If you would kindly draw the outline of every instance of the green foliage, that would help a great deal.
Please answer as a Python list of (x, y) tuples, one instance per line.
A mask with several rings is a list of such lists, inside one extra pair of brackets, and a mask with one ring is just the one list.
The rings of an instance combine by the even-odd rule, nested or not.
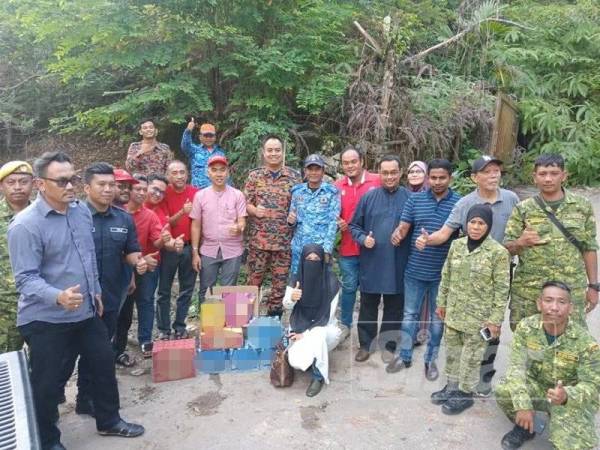
[[(545, 152), (559, 152), (567, 158), (571, 184), (600, 184), (599, 157), (600, 121), (600, 6), (596, 1), (556, 2), (551, 3), (522, 0), (512, 3), (507, 12), (516, 20), (525, 17), (530, 29), (512, 29), (499, 34), (491, 45), (489, 56), (494, 66), (493, 75), (500, 88), (517, 96), (521, 119), (521, 131), (529, 137), (529, 146), (533, 154), (525, 158), (525, 163), (535, 158), (537, 154)], [(524, 177), (528, 175), (524, 166)]]

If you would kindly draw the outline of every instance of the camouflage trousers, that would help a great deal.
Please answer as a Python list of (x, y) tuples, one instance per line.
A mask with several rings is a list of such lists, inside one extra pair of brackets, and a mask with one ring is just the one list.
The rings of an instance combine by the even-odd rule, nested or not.
[(257, 249), (250, 246), (247, 260), (248, 268), (248, 284), (256, 286), (261, 286), (266, 274), (270, 271), (272, 285), (270, 295), (267, 301), (269, 311), (277, 311), (282, 309), (282, 301), (286, 287), (289, 273), (291, 258), (291, 254), (290, 250), (274, 251)]
[(17, 310), (16, 312), (18, 296), (10, 296), (5, 298), (0, 299), (0, 353), (15, 351), (19, 350), (23, 347), (24, 341), (19, 332), (16, 325)]
[[(538, 313), (536, 302), (539, 295), (539, 291), (527, 293), (526, 297), (515, 293), (511, 293), (511, 297), (509, 305), (510, 313), (510, 318), (509, 318), (511, 330), (515, 331), (517, 325), (522, 319)], [(575, 288), (572, 291), (571, 296), (573, 303), (573, 311), (570, 316), (579, 324), (587, 329), (585, 317), (585, 289)]]
[[(547, 412), (550, 416), (549, 427), (549, 439), (557, 450), (577, 450), (594, 448), (598, 442), (595, 430), (595, 415), (598, 409), (598, 401), (581, 404), (570, 401), (563, 405), (552, 405), (547, 402), (546, 395), (547, 388), (540, 386), (536, 380), (527, 377), (527, 388), (534, 410)], [(509, 380), (503, 378), (495, 390), (496, 401), (499, 407), (513, 423), (516, 413), (511, 397), (511, 393), (514, 389)]]
[(481, 361), (487, 347), (487, 343), (482, 338), (479, 334), (471, 334), (456, 330), (450, 327), (446, 326), (444, 332), (444, 336), (446, 347), (446, 359), (445, 372), (449, 382), (458, 384), (460, 390), (467, 393), (474, 392), (479, 381)]

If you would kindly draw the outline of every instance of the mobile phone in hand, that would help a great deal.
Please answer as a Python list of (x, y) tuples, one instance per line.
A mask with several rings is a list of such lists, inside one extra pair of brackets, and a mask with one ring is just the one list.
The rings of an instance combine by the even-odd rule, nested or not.
[(492, 340), (492, 336), (491, 332), (488, 327), (485, 327), (480, 330), (480, 335), (482, 336), (483, 340), (487, 342), (491, 340)]

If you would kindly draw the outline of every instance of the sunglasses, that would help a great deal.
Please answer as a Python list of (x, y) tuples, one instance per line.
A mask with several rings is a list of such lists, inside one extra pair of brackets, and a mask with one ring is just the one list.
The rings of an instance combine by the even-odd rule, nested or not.
[(61, 178), (57, 179), (45, 177), (39, 177), (47, 181), (51, 181), (61, 188), (65, 188), (69, 183), (73, 186), (75, 186), (81, 184), (82, 180), (81, 176), (75, 175), (73, 177), (69, 178)]
[(214, 138), (216, 135), (213, 133), (202, 133), (201, 135), (204, 137), (210, 138)]

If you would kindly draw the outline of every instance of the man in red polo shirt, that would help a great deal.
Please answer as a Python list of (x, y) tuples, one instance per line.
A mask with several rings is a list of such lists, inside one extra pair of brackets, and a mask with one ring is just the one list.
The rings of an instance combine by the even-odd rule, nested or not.
[[(192, 250), (190, 244), (190, 230), (191, 220), (189, 216), (192, 209), (192, 203), (194, 196), (198, 189), (188, 184), (188, 173), (187, 166), (179, 160), (174, 160), (167, 167), (167, 178), (169, 182), (161, 207), (164, 213), (168, 217), (172, 236), (180, 236), (184, 243), (181, 253), (165, 251), (161, 251), (161, 266), (159, 280), (157, 303), (157, 323), (161, 339), (169, 339), (172, 327), (176, 340), (187, 337), (185, 321), (187, 316), (197, 275), (192, 266)], [(171, 298), (171, 290), (174, 278), (178, 273), (179, 287), (179, 295), (176, 302), (175, 320), (170, 324)]]
[(138, 174), (133, 174), (137, 184), (133, 185), (127, 210), (132, 214), (136, 227), (139, 244), (148, 266), (148, 270), (144, 275), (135, 274), (135, 291), (128, 296), (120, 312), (115, 341), (115, 345), (119, 354), (124, 353), (127, 343), (128, 332), (132, 322), (134, 303), (138, 313), (138, 340), (144, 357), (150, 357), (152, 352), (152, 332), (154, 321), (154, 295), (157, 287), (159, 271), (157, 270), (160, 259), (159, 250), (163, 248), (168, 251), (181, 251), (183, 247), (183, 239), (173, 239), (168, 231), (170, 240), (163, 240), (161, 233), (164, 227), (155, 213), (144, 206), (148, 190), (148, 182), (146, 176)]
[(352, 146), (348, 146), (341, 154), (341, 165), (345, 176), (335, 184), (341, 194), (341, 212), (338, 221), (338, 225), (342, 233), (341, 243), (339, 249), (339, 264), (342, 280), (341, 315), (342, 341), (349, 335), (352, 324), (354, 307), (359, 281), (359, 259), (360, 247), (352, 238), (348, 225), (351, 221), (360, 198), (367, 192), (381, 185), (380, 177), (376, 174), (369, 173), (364, 167), (364, 156), (360, 150)]

